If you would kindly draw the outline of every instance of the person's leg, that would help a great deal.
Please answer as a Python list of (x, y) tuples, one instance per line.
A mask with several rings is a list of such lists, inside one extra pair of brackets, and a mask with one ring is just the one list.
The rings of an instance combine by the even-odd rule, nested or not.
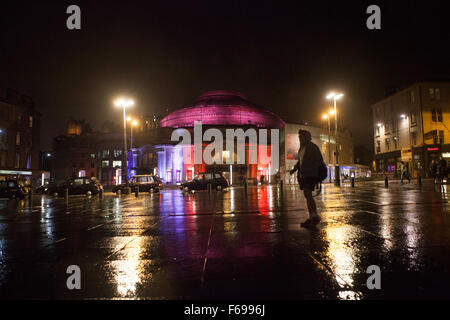
[(310, 218), (316, 217), (318, 216), (315, 201), (312, 195), (312, 189), (306, 188), (304, 190), (304, 195), (306, 199), (307, 203), (308, 210)]

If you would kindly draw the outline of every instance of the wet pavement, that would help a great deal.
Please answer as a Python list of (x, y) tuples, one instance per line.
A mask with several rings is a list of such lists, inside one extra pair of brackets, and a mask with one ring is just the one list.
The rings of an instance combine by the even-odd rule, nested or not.
[[(299, 227), (307, 217), (305, 201), (297, 186), (285, 186), (283, 190), (276, 186), (250, 187), (246, 195), (243, 187), (233, 187), (226, 191), (212, 193), (200, 192), (186, 194), (177, 189), (166, 189), (157, 194), (121, 195), (105, 194), (102, 199), (95, 197), (73, 196), (67, 202), (62, 198), (35, 195), (31, 206), (28, 200), (0, 200), (0, 299), (107, 299), (116, 298), (169, 299), (242, 298), (269, 299), (367, 299), (450, 298), (450, 209), (446, 187), (434, 186), (429, 180), (422, 184), (391, 182), (387, 189), (382, 182), (357, 183), (355, 189), (346, 184), (339, 188), (327, 184), (316, 200), (322, 221), (314, 231)], [(81, 270), (81, 290), (67, 290), (68, 265), (78, 265)], [(381, 289), (368, 290), (366, 283), (369, 275), (365, 272), (371, 264), (381, 268)]]

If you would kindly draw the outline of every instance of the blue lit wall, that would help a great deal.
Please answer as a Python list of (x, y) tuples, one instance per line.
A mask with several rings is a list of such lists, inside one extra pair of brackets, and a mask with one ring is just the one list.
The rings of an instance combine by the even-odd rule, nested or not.
[(175, 184), (183, 180), (183, 153), (181, 147), (166, 145), (159, 145), (155, 146), (158, 156), (158, 175), (164, 183), (169, 184)]

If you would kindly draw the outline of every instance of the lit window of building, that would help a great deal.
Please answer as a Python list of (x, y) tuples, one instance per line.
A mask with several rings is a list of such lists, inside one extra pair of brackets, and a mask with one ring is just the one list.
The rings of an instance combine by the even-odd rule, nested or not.
[(103, 150), (102, 155), (103, 158), (105, 158), (109, 157), (109, 150)]
[(122, 163), (122, 161), (120, 161), (115, 160), (113, 161), (113, 165), (114, 169), (116, 167), (121, 167)]
[(17, 132), (16, 135), (16, 145), (20, 145), (21, 139), (20, 132)]
[(33, 117), (31, 116), (29, 116), (29, 127), (32, 128), (33, 126)]
[(16, 153), (15, 158), (15, 168), (19, 168), (20, 166), (20, 153)]
[(102, 163), (102, 167), (108, 167), (109, 165), (109, 161), (107, 160), (103, 160)]

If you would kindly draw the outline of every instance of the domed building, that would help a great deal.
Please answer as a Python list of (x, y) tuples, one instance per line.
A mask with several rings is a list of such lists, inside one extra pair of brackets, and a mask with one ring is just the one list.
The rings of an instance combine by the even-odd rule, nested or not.
[[(212, 171), (220, 171), (232, 183), (241, 182), (245, 179), (255, 181), (264, 175), (267, 179), (270, 175), (269, 170), (270, 164), (262, 162), (259, 155), (260, 141), (245, 140), (245, 163), (225, 164), (224, 157), (232, 156), (235, 161), (239, 157), (239, 153), (236, 139), (234, 143), (234, 151), (226, 150), (225, 139), (227, 129), (242, 129), (246, 131), (252, 128), (257, 132), (262, 129), (266, 129), (270, 138), (270, 129), (280, 129), (286, 124), (278, 115), (251, 102), (241, 93), (229, 91), (210, 91), (199, 96), (192, 104), (172, 112), (161, 120), (160, 125), (162, 127), (177, 129), (186, 129), (191, 133), (192, 144), (187, 147), (168, 145), (159, 145), (155, 147), (158, 154), (158, 174), (165, 183), (177, 183), (191, 179), (199, 172)], [(188, 162), (183, 154), (188, 154), (192, 160), (194, 156), (193, 136), (195, 121), (201, 122), (201, 134), (211, 128), (219, 129), (222, 133), (224, 138), (224, 150), (221, 155), (215, 154), (215, 159), (223, 160), (209, 165), (202, 160), (202, 164), (196, 164), (192, 161)], [(257, 155), (257, 163), (249, 164), (249, 150), (256, 151)], [(265, 151), (271, 155), (270, 140), (265, 145)], [(209, 143), (203, 143), (203, 151)]]
[(237, 92), (227, 91), (211, 91), (200, 95), (193, 104), (173, 112), (164, 118), (160, 123), (161, 127), (170, 127), (174, 128), (187, 127), (194, 127), (194, 121), (201, 121), (203, 125), (214, 126), (254, 126), (260, 128), (282, 128), (285, 123), (279, 116), (247, 100), (243, 94)]

